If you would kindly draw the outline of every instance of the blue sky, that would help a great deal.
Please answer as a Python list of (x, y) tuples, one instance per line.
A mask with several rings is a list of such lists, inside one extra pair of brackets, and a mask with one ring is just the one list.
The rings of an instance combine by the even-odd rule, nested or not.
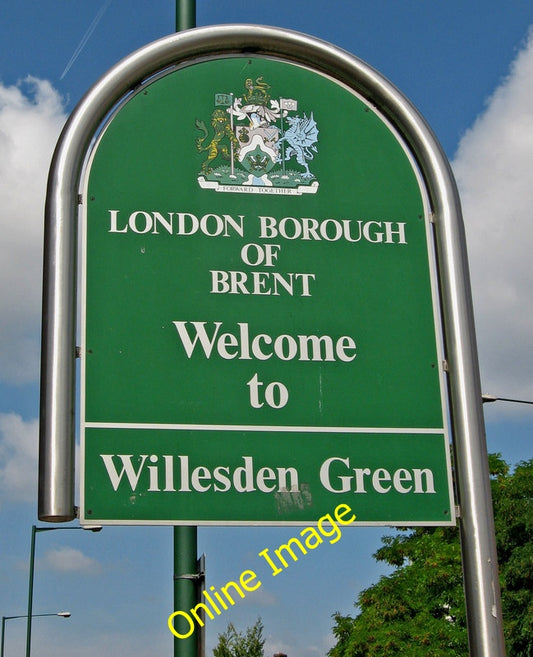
[[(470, 259), (483, 389), (498, 396), (533, 400), (533, 305), (531, 296), (533, 229), (531, 225), (533, 149), (533, 6), (524, 0), (448, 1), (393, 0), (317, 2), (313, 0), (255, 3), (197, 0), (197, 24), (244, 23), (275, 25), (308, 33), (348, 50), (384, 74), (410, 99), (428, 121), (452, 162), (462, 198)], [(2, 615), (25, 614), (31, 525), (36, 523), (36, 482), (42, 219), (44, 187), (53, 146), (66, 117), (89, 87), (117, 61), (142, 46), (175, 30), (175, 2), (44, 0), (0, 5), (0, 366), (0, 607)], [(71, 619), (41, 618), (34, 621), (33, 655), (88, 655), (142, 657), (173, 649), (165, 621), (172, 610), (172, 529), (107, 527), (97, 535), (82, 530), (43, 532), (37, 536), (34, 612), (72, 611)], [(331, 613), (350, 613), (357, 593), (384, 572), (371, 557), (386, 529), (361, 528), (346, 530), (337, 545), (323, 545), (207, 626), (208, 649), (230, 621), (242, 629), (261, 616), (265, 624), (266, 655), (282, 650), (292, 657), (323, 656), (331, 645)], [(258, 563), (258, 552), (286, 541), (292, 529), (199, 529), (199, 551), (207, 553), (208, 583), (218, 586)], [(485, 406), (488, 446), (512, 463), (532, 457), (533, 412), (530, 406), (498, 402)], [(6, 656), (24, 650), (25, 624), (21, 619), (7, 623)]]

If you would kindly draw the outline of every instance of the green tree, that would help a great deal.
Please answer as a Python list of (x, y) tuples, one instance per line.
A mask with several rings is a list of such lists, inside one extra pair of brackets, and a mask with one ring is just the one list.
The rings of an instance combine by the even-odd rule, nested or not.
[(533, 657), (533, 459), (518, 465), (511, 476), (499, 476), (493, 483), (493, 495), (496, 533), (502, 595), (502, 603), (507, 652), (510, 657)]
[(218, 636), (218, 643), (213, 651), (214, 657), (264, 657), (264, 650), (263, 625), (260, 617), (253, 626), (249, 628), (244, 632), (238, 632), (232, 623), (228, 624), (226, 631)]
[[(454, 527), (419, 528), (404, 530), (395, 535), (382, 537), (382, 546), (374, 555), (376, 559), (392, 566), (394, 571), (360, 593), (356, 605), (360, 613), (354, 617), (334, 614), (334, 634), (338, 642), (329, 652), (330, 657), (375, 657), (395, 654), (415, 657), (468, 656), (468, 644), (461, 563), (461, 554), (458, 529)], [(490, 456), (490, 465), (497, 545), (499, 560), (507, 654), (511, 657), (533, 657), (533, 460), (520, 463), (510, 475), (508, 466), (499, 455)]]

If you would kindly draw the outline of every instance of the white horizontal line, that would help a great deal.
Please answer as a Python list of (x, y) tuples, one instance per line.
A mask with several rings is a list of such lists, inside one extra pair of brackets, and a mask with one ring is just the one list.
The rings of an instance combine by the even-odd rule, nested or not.
[(181, 430), (204, 431), (214, 430), (218, 431), (285, 432), (330, 433), (364, 433), (387, 434), (442, 434), (446, 431), (442, 428), (435, 428), (375, 427), (356, 427), (302, 426), (271, 426), (249, 425), (220, 425), (198, 424), (170, 424), (148, 423), (121, 423), (99, 422), (85, 422), (85, 428), (104, 429), (128, 429), (151, 430)]

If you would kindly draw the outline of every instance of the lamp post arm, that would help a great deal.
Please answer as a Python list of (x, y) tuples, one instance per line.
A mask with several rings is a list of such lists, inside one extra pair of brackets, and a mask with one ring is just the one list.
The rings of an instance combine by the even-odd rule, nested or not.
[[(2, 618), (1, 630), (0, 647), (0, 657), (4, 657), (5, 631), (5, 624), (6, 620), (17, 619), (24, 618), (31, 619), (31, 616), (26, 615), (4, 616)], [(67, 618), (71, 616), (71, 612), (56, 612), (52, 613), (47, 613), (35, 614), (35, 617), (56, 616)]]

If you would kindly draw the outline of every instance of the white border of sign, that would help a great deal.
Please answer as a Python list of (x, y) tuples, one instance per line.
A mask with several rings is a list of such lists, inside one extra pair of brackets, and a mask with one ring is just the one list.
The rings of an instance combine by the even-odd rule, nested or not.
[(356, 57), (327, 43), (302, 34), (270, 27), (242, 25), (224, 25), (194, 29), (164, 38), (146, 46), (121, 61), (89, 90), (69, 119), (57, 145), (50, 172), (45, 212), (44, 274), (41, 381), (39, 488), (39, 519), (58, 522), (71, 520), (75, 516), (74, 499), (75, 373), (77, 219), (79, 186), (82, 168), (90, 145), (106, 117), (116, 104), (145, 80), (169, 67), (211, 56), (238, 53), (281, 57), (329, 75), (362, 94), (390, 120), (412, 150), (427, 186), (435, 227), (454, 441), (456, 479), (460, 505), (465, 587), (471, 598), (468, 610), (472, 656), (504, 654), (496, 553), (479, 372), (465, 238), (458, 193), (448, 161), (427, 123), (412, 105), (388, 80)]

